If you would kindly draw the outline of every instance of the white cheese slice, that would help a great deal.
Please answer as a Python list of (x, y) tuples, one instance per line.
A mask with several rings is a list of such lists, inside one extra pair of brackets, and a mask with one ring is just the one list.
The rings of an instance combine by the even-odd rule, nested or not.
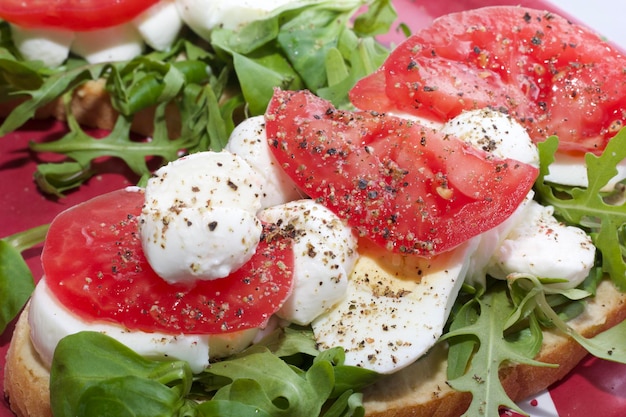
[(141, 35), (146, 44), (159, 51), (167, 50), (173, 43), (176, 39), (183, 26), (183, 22), (177, 11), (175, 0), (162, 0), (156, 3), (133, 20), (132, 23)]
[(161, 333), (150, 333), (128, 330), (123, 327), (114, 324), (85, 322), (71, 312), (59, 302), (48, 287), (44, 278), (38, 284), (31, 298), (29, 310), (29, 321), (31, 328), (31, 339), (44, 364), (49, 367), (52, 361), (54, 351), (58, 343), (63, 337), (83, 331), (93, 331), (100, 332), (114, 338), (139, 354), (154, 359), (164, 359), (173, 358), (188, 361), (194, 372), (201, 371), (208, 366), (209, 356), (209, 337), (205, 335), (169, 335)]
[(345, 350), (346, 364), (363, 367), (385, 374), (394, 372), (407, 366), (426, 353), (439, 339), (464, 279), (469, 263), (468, 256), (474, 246), (470, 244), (464, 244), (456, 249), (430, 259), (381, 252), (378, 248), (359, 248), (360, 254), (349, 282), (347, 295), (342, 302), (329, 312), (321, 316), (312, 323), (315, 338), (321, 351), (341, 345)]
[(176, 0), (178, 11), (183, 20), (193, 31), (206, 40), (209, 40), (211, 31), (214, 27), (223, 27), (229, 29), (237, 29), (242, 25), (249, 22), (265, 18), (273, 11), (284, 5), (291, 3), (303, 3), (293, 0)]
[(130, 348), (140, 355), (151, 359), (162, 360), (173, 359), (187, 361), (194, 373), (202, 372), (209, 364), (209, 359), (228, 357), (239, 352), (251, 344), (262, 330), (254, 328), (221, 335), (193, 334), (167, 334), (160, 332), (147, 332), (127, 329), (114, 323), (100, 322), (96, 323), (83, 320), (62, 305), (51, 291), (43, 277), (38, 284), (30, 301), (29, 314), (29, 323), (31, 327), (31, 339), (35, 348), (46, 366), (50, 367), (56, 346), (63, 337), (83, 331), (91, 331), (100, 332), (113, 338)]
[[(545, 176), (545, 180), (552, 183), (570, 186), (587, 187), (588, 183), (587, 169), (583, 155), (575, 155), (556, 153), (554, 162), (549, 167), (549, 174)], [(618, 182), (626, 178), (626, 160), (622, 160), (617, 166), (617, 173), (601, 190), (611, 192)]]
[(99, 63), (121, 61), (129, 60), (141, 54), (144, 47), (143, 39), (135, 27), (130, 22), (112, 27), (90, 31), (75, 33), (75, 39), (71, 47), (72, 52), (82, 57), (92, 64)]
[(74, 32), (65, 30), (28, 28), (24, 28), (14, 25), (10, 25), (13, 40), (16, 47), (26, 60), (40, 60), (48, 67), (56, 67), (62, 64), (68, 57), (71, 45), (74, 40)]

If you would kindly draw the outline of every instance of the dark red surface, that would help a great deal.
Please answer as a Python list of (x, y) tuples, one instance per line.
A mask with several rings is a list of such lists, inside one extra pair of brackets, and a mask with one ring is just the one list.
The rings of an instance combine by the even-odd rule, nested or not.
[[(36, 163), (28, 149), (28, 142), (32, 140), (43, 141), (60, 134), (65, 127), (62, 123), (47, 121), (32, 122), (20, 131), (0, 138), (0, 238), (51, 221), (56, 214), (73, 205), (99, 194), (133, 184), (137, 179), (113, 160), (104, 161), (99, 165), (103, 173), (91, 179), (88, 184), (60, 199), (43, 196), (38, 190), (32, 179)], [(550, 391), (559, 413), (557, 417), (589, 416), (617, 417), (626, 415), (626, 365), (620, 365), (588, 357), (565, 380), (553, 387)], [(469, 0), (425, 1), (395, 0), (394, 4), (398, 9), (400, 17), (399, 21), (408, 25), (414, 30), (428, 24), (436, 17), (446, 13), (490, 5), (500, 4), (519, 5), (546, 9), (556, 12), (560, 12), (543, 1), (497, 0)], [(0, 387), (3, 393), (4, 359), (12, 333), (10, 329), (0, 336)], [(35, 277), (40, 277), (39, 248), (26, 252), (27, 259)], [(6, 402), (0, 401), (0, 417), (12, 417)], [(396, 42), (402, 38), (399, 31), (383, 37), (385, 41)], [(556, 417), (537, 407), (536, 417)]]
[[(52, 121), (38, 121), (30, 123), (19, 131), (0, 138), (0, 238), (43, 224), (47, 224), (60, 212), (74, 205), (97, 195), (133, 184), (136, 180), (133, 175), (114, 160), (103, 161), (98, 167), (104, 173), (94, 177), (83, 187), (60, 198), (46, 196), (39, 192), (33, 178), (36, 166), (36, 162), (28, 147), (30, 141), (43, 141), (58, 137), (66, 128), (63, 123)], [(13, 329), (9, 328), (0, 337), (0, 386), (4, 393), (4, 360)], [(40, 247), (36, 247), (23, 253), (36, 279), (41, 276)], [(12, 417), (3, 395), (0, 404), (0, 417)]]
[(606, 417), (620, 417), (626, 415), (626, 365), (605, 361), (592, 357), (588, 357), (572, 372), (568, 378), (550, 389), (550, 393), (559, 413), (559, 417), (599, 416)]

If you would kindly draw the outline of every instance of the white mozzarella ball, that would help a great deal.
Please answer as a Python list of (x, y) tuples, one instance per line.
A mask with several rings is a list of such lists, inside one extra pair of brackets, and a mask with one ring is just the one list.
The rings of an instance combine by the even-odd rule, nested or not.
[(294, 283), (292, 293), (281, 308), (276, 314), (283, 319), (302, 325), (308, 324), (314, 319), (334, 306), (345, 296), (349, 275), (357, 258), (357, 240), (351, 229), (343, 223), (341, 219), (324, 206), (311, 200), (306, 199), (268, 208), (259, 212), (259, 217), (266, 222), (273, 223), (293, 236), (294, 268)]
[(273, 156), (268, 144), (266, 136), (264, 116), (256, 116), (247, 119), (234, 128), (225, 149), (245, 159), (248, 163), (258, 174), (263, 182), (264, 193), (262, 199), (262, 208), (270, 207), (301, 198), (302, 194), (292, 180), (281, 168)]
[(244, 160), (229, 152), (200, 152), (178, 159), (159, 169), (148, 182), (145, 193), (145, 202), (140, 219), (142, 245), (148, 261), (158, 275), (170, 283), (188, 282), (224, 278), (247, 262), (254, 253), (262, 232), (262, 226), (256, 215), (261, 206), (262, 186), (254, 172)]
[(486, 108), (476, 110), (466, 111), (447, 122), (442, 129), (444, 133), (454, 136), (478, 148), (488, 152), (502, 159), (509, 158), (538, 167), (540, 162), (537, 148), (524, 128), (519, 123), (509, 116), (495, 110)]
[(174, 42), (183, 26), (183, 23), (177, 11), (175, 0), (162, 0), (156, 3), (133, 20), (133, 24), (141, 35), (146, 44), (155, 49), (160, 51), (167, 50)]
[(513, 229), (495, 252), (488, 270), (489, 274), (496, 278), (505, 279), (510, 274), (529, 274), (539, 278), (560, 279), (566, 280), (563, 282), (547, 284), (554, 288), (573, 288), (580, 284), (588, 275), (595, 262), (595, 248), (589, 236), (582, 229), (572, 226), (567, 226), (557, 221), (553, 215), (553, 207), (544, 207), (533, 200), (526, 211), (526, 218)]
[(48, 67), (56, 67), (62, 64), (68, 57), (71, 45), (74, 40), (74, 32), (66, 30), (27, 28), (23, 28), (15, 25), (11, 25), (11, 31), (14, 44), (26, 60), (40, 60)]
[(92, 64), (99, 63), (131, 60), (142, 53), (144, 45), (143, 39), (135, 27), (130, 23), (126, 23), (120, 25), (91, 31), (81, 32), (76, 32), (74, 41), (71, 47), (72, 52), (82, 57)]

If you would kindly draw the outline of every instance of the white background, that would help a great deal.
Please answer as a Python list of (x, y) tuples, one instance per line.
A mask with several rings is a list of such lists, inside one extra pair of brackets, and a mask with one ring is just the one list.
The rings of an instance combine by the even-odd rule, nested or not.
[(552, 4), (594, 29), (609, 40), (619, 45), (626, 51), (626, 0), (549, 0)]

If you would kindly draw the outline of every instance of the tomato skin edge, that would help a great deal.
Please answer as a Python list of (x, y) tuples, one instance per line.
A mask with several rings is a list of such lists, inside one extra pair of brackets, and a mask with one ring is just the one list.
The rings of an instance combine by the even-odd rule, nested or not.
[(251, 261), (228, 277), (212, 281), (199, 281), (192, 287), (168, 284), (153, 272), (143, 254), (137, 223), (143, 200), (143, 192), (125, 189), (105, 194), (66, 210), (52, 221), (42, 254), (42, 263), (49, 288), (63, 305), (86, 322), (107, 322), (122, 325), (129, 329), (150, 332), (158, 331), (168, 334), (223, 334), (247, 329), (264, 327), (272, 314), (276, 312), (291, 292), (293, 284), (293, 255), (291, 240), (280, 236), (273, 240), (263, 239)]
[(524, 7), (492, 6), (449, 14), (439, 18), (429, 27), (417, 31), (393, 50), (380, 69), (358, 81), (349, 94), (351, 102), (359, 109), (383, 112), (403, 112), (443, 123), (465, 110), (489, 106), (504, 109), (526, 128), (533, 141), (540, 142), (553, 135), (559, 136), (559, 151), (582, 155), (587, 152), (600, 154), (608, 142), (626, 122), (626, 80), (623, 75), (626, 59), (622, 53), (591, 30), (548, 12)]
[(16, 0), (3, 0), (0, 4), (0, 18), (18, 26), (35, 29), (62, 29), (76, 31), (87, 31), (101, 29), (114, 26), (128, 22), (161, 0), (121, 0), (81, 1), (77, 2), (72, 0), (55, 1), (41, 0), (31, 0), (27, 2)]
[(455, 138), (448, 137), (408, 120), (371, 112), (349, 112), (335, 109), (330, 103), (305, 91), (284, 91), (276, 89), (266, 115), (266, 127), (268, 142), (276, 160), (305, 193), (325, 205), (358, 231), (360, 236), (367, 238), (386, 250), (403, 254), (430, 257), (452, 249), (473, 237), (498, 225), (511, 215), (527, 196), (538, 174), (537, 168), (511, 159), (497, 160)]

